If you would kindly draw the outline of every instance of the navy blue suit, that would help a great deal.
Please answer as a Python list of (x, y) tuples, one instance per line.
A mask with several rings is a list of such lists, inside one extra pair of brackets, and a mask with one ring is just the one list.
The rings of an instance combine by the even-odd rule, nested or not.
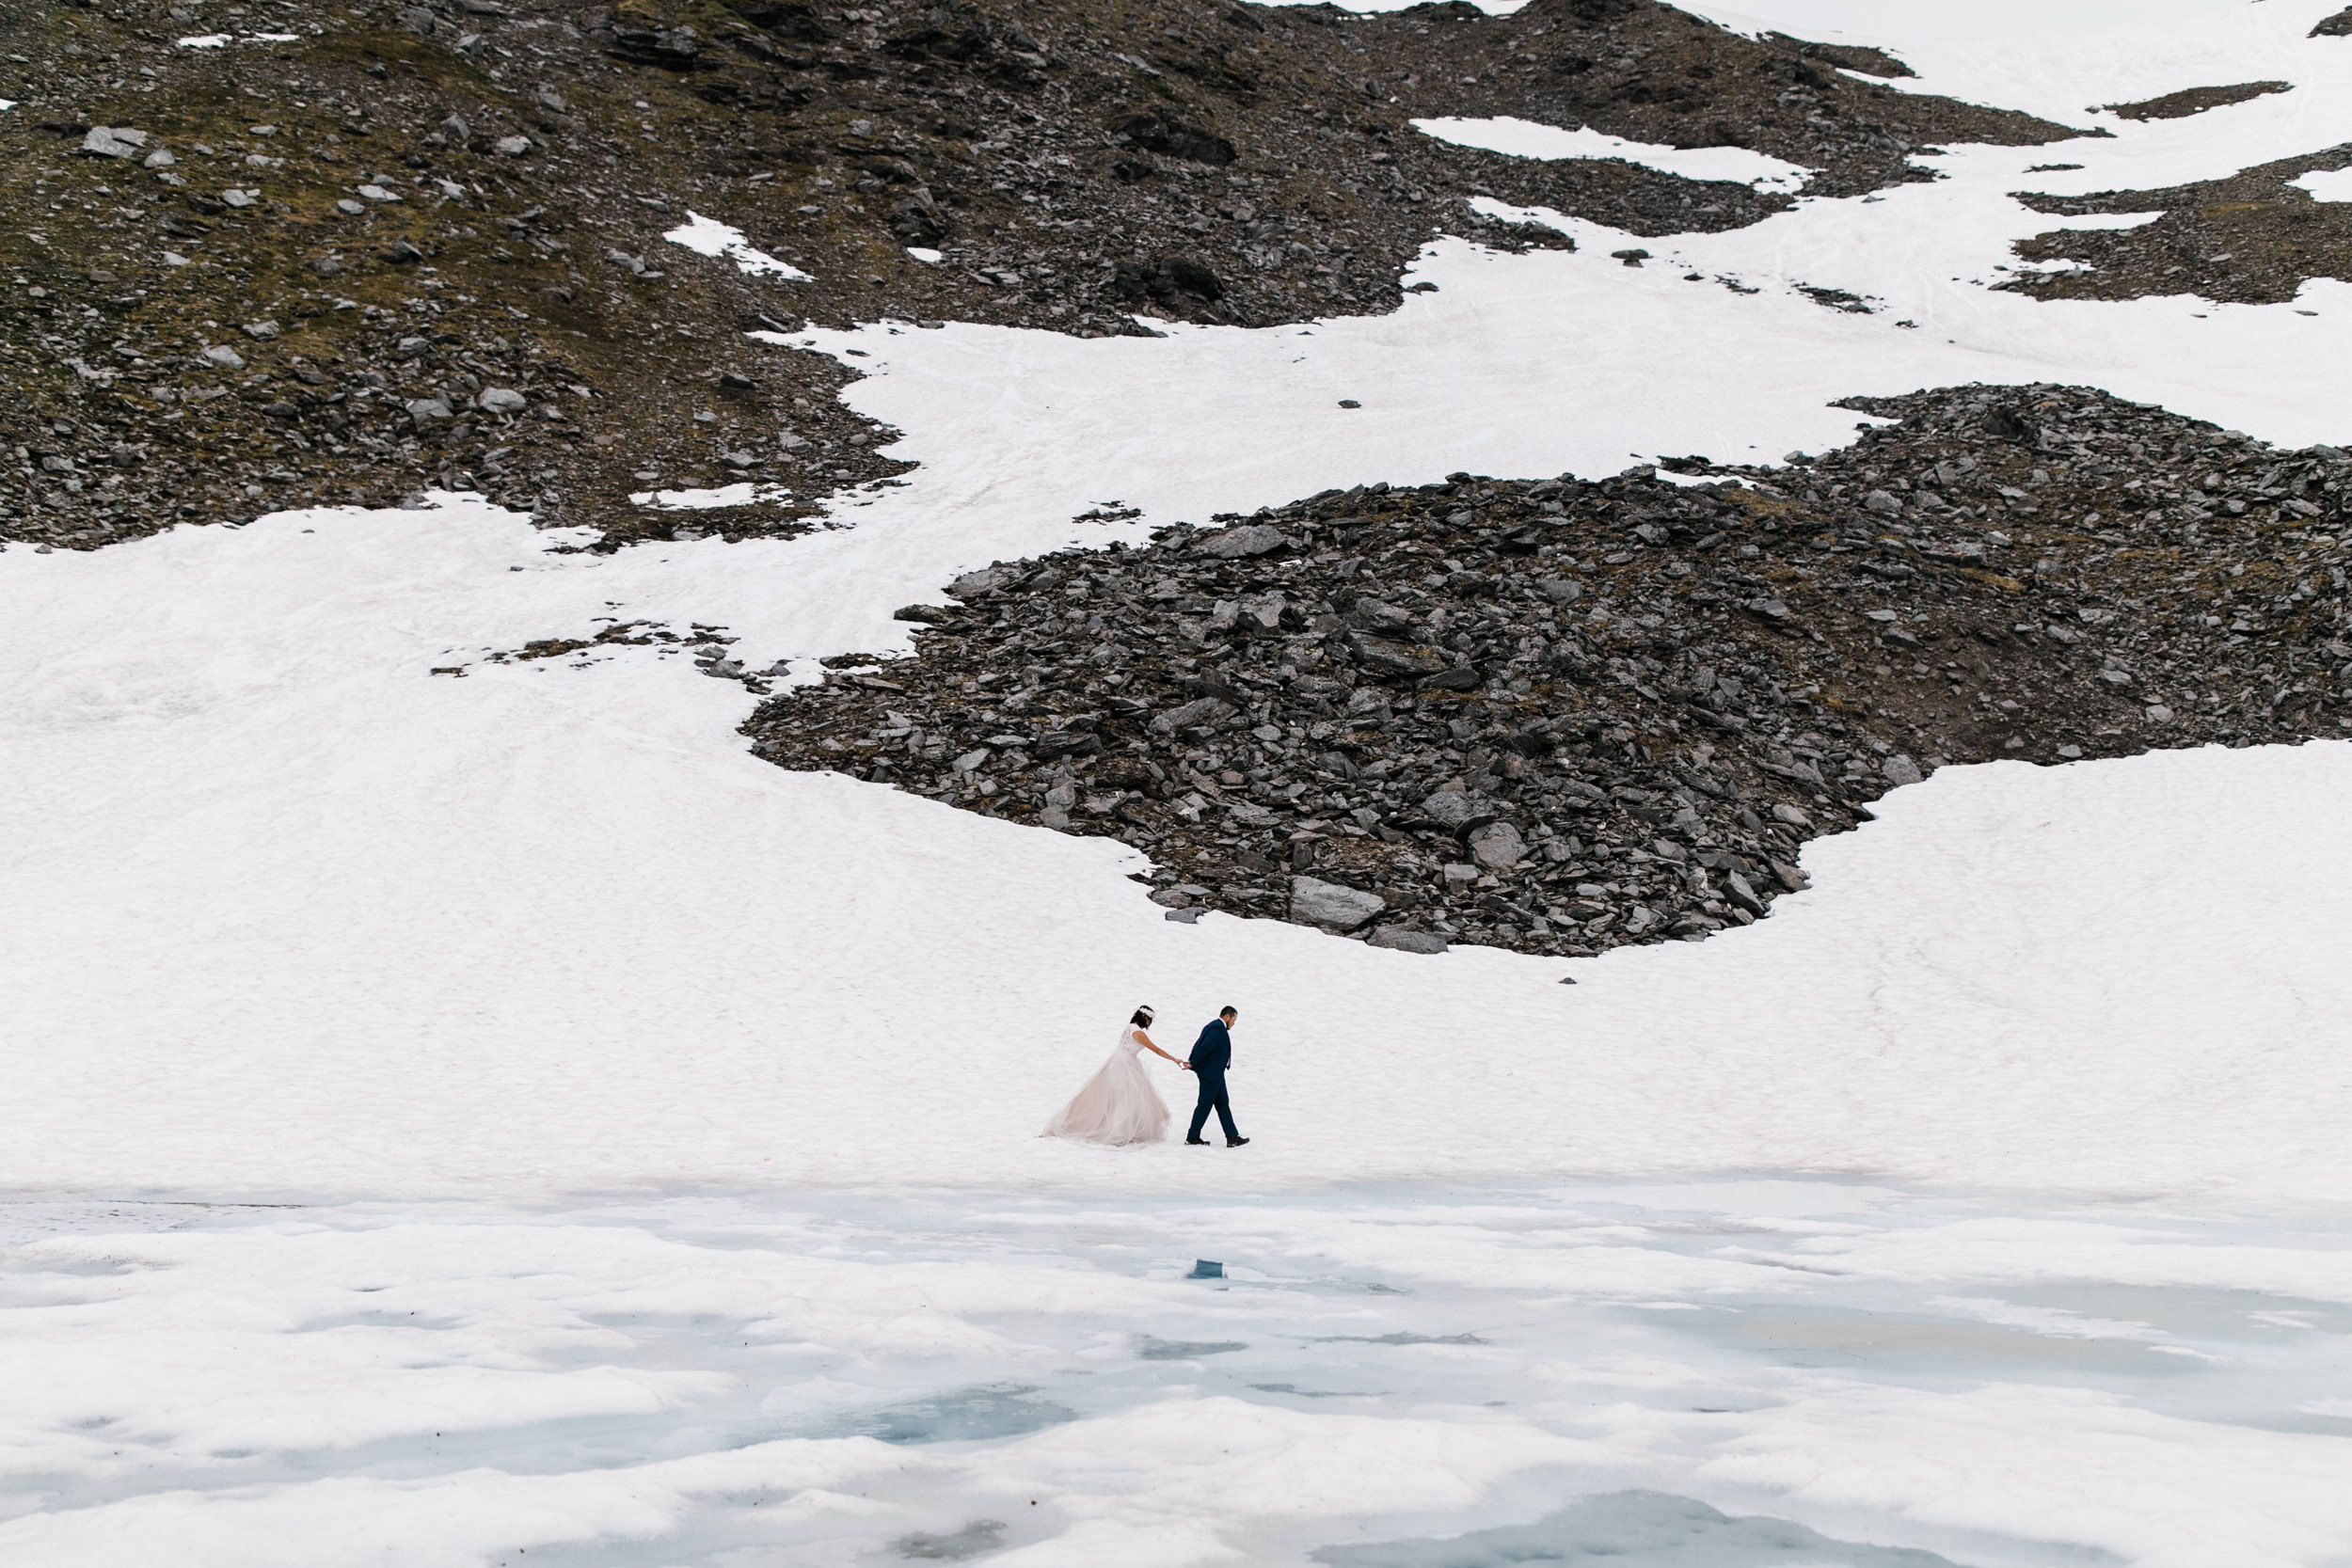
[(1202, 1030), (1187, 1059), (1198, 1081), (1199, 1096), (1187, 1135), (1189, 1139), (1198, 1139), (1213, 1108), (1229, 1141), (1239, 1136), (1229, 1104), (1225, 1077), (1232, 1054), (1230, 1033), (1221, 1017), (1210, 1022)]

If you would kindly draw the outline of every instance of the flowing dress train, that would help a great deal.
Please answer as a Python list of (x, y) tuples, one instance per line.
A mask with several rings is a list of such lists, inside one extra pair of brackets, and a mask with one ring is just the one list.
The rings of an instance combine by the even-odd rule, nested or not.
[(1101, 1069), (1048, 1123), (1042, 1135), (1115, 1145), (1128, 1145), (1161, 1141), (1166, 1137), (1171, 1111), (1158, 1094), (1141, 1059), (1144, 1048), (1134, 1028), (1122, 1031), (1118, 1046)]

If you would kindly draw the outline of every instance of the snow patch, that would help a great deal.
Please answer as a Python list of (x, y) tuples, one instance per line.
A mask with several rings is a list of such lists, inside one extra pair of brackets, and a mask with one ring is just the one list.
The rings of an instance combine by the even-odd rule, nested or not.
[[(1362, 14), (1371, 14), (1406, 9), (1426, 0), (1354, 0), (1349, 4), (1335, 8)], [(1530, 0), (1467, 0), (1480, 10), (1490, 16), (1508, 16), (1524, 8)], [(1266, 0), (1271, 5), (1316, 5), (1321, 0)]]
[(1438, 118), (1411, 121), (1417, 129), (1441, 141), (1534, 160), (1618, 159), (1692, 180), (1737, 182), (1758, 187), (1795, 188), (1814, 171), (1761, 153), (1736, 147), (1677, 148), (1629, 141), (1585, 127), (1572, 131), (1510, 117), (1486, 119)]
[(2049, 215), (2058, 230), (2091, 231), (2123, 231), (2144, 227), (2162, 218), (2166, 214), (2161, 211), (2142, 213)]
[(655, 490), (632, 493), (630, 499), (634, 504), (666, 510), (694, 510), (730, 507), (791, 499), (792, 492), (786, 486), (742, 482), (719, 487)]
[(2312, 171), (2287, 182), (2307, 192), (2316, 200), (2335, 202), (2352, 201), (2352, 167), (2330, 171)]
[(741, 230), (689, 210), (689, 223), (666, 232), (664, 239), (707, 257), (725, 257), (734, 261), (742, 272), (755, 276), (772, 276), (787, 281), (809, 280), (809, 274), (752, 246)]

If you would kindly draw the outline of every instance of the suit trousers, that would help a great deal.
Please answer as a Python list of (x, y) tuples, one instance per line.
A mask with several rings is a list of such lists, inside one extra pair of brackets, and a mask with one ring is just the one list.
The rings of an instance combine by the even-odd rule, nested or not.
[(1199, 1139), (1213, 1107), (1217, 1117), (1226, 1137), (1232, 1139), (1239, 1136), (1230, 1106), (1224, 1070), (1219, 1069), (1207, 1071), (1195, 1070), (1198, 1081), (1198, 1099), (1187, 1135), (1189, 1139)]

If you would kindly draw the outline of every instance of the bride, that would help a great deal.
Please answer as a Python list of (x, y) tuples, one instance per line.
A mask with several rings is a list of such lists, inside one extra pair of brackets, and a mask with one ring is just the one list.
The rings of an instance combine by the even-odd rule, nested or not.
[(1145, 1050), (1175, 1064), (1179, 1060), (1157, 1047), (1144, 1033), (1155, 1016), (1149, 1006), (1137, 1009), (1122, 1032), (1118, 1046), (1104, 1066), (1049, 1122), (1042, 1134), (1118, 1146), (1164, 1140), (1171, 1114), (1152, 1085), (1139, 1058)]

